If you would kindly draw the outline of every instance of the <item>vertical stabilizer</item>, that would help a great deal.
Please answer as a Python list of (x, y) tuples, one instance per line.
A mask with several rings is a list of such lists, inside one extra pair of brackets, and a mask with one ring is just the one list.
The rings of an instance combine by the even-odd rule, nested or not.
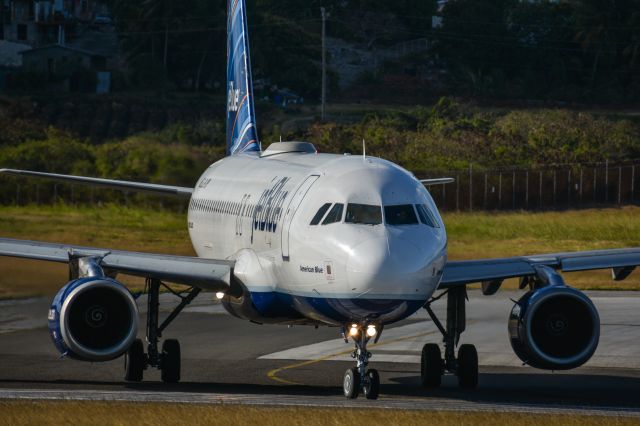
[(259, 151), (259, 147), (254, 108), (247, 23), (246, 7), (245, 0), (227, 0), (227, 33), (228, 37), (227, 44), (227, 110), (226, 131), (227, 155), (248, 151)]

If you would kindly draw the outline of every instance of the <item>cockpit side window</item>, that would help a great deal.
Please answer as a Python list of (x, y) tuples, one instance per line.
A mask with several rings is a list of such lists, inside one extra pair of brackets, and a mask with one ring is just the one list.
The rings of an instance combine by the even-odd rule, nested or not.
[(426, 205), (420, 204), (415, 205), (419, 217), (421, 222), (424, 224), (434, 228), (439, 228), (440, 226), (437, 220), (432, 212)]
[(406, 225), (419, 224), (414, 210), (413, 205), (409, 204), (407, 205), (393, 205), (384, 207), (385, 217), (386, 223), (389, 225)]
[(363, 224), (370, 225), (377, 225), (382, 223), (382, 215), (381, 206), (349, 203), (347, 207), (345, 218), (345, 223)]
[(340, 203), (336, 203), (331, 209), (327, 215), (321, 225), (327, 225), (332, 223), (341, 222), (344, 208), (344, 205)]
[(325, 204), (321, 206), (313, 218), (310, 223), (310, 225), (318, 225), (331, 205), (331, 203), (325, 203)]

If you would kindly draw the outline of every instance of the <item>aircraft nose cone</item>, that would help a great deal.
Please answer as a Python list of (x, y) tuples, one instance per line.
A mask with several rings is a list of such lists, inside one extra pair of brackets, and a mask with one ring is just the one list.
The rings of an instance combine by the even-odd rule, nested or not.
[(420, 247), (410, 241), (400, 238), (374, 238), (361, 243), (355, 247), (347, 262), (347, 273), (351, 292), (358, 294), (375, 294), (383, 296), (405, 295), (407, 291), (416, 292), (416, 283), (427, 282), (428, 256)]

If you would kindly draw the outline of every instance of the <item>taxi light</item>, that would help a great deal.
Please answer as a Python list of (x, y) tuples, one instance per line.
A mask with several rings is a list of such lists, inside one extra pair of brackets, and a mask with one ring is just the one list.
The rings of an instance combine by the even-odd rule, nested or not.
[(377, 333), (377, 331), (375, 325), (369, 325), (366, 332), (369, 337), (374, 337)]
[(218, 292), (215, 294), (217, 299), (219, 299), (219, 300), (224, 298), (225, 294), (224, 292)]
[(356, 324), (352, 324), (349, 334), (352, 336), (356, 336), (358, 333), (358, 328)]

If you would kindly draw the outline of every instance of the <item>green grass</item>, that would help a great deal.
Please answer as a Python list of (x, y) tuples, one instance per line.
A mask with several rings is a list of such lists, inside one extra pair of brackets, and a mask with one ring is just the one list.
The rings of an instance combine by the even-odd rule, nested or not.
[(13, 425), (52, 424), (78, 424), (97, 423), (108, 425), (169, 425), (196, 424), (281, 426), (279, 425), (321, 426), (358, 424), (377, 425), (441, 425), (445, 426), (488, 425), (513, 425), (529, 426), (559, 424), (569, 426), (594, 425), (601, 426), (638, 424), (635, 418), (616, 417), (483, 412), (406, 411), (379, 409), (351, 409), (347, 408), (331, 409), (252, 407), (247, 406), (152, 403), (81, 402), (0, 401), (0, 409), (3, 423)]
[[(449, 255), (451, 259), (466, 259), (500, 257), (552, 252), (640, 246), (640, 207), (625, 207), (544, 213), (512, 212), (446, 213), (444, 218), (449, 238)], [(58, 205), (48, 206), (0, 207), (0, 237), (40, 240), (127, 250), (134, 250), (194, 256), (188, 234), (185, 214), (159, 209), (154, 210), (107, 205), (98, 207)], [(54, 294), (67, 280), (67, 265), (0, 257), (0, 298)], [(583, 289), (640, 289), (640, 274), (636, 273), (620, 284), (611, 281), (609, 270), (567, 274), (567, 283)], [(122, 278), (127, 285), (140, 286), (141, 280), (133, 278)], [(505, 284), (513, 288), (516, 284), (515, 279)]]

